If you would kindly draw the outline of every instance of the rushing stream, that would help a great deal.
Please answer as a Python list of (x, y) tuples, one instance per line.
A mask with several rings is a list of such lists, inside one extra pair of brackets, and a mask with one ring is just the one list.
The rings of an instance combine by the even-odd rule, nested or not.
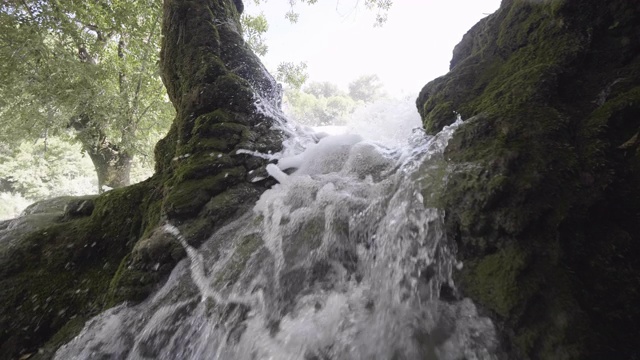
[(447, 165), (442, 154), (445, 146), (460, 121), (435, 136), (425, 136), (412, 104), (386, 105), (385, 111), (374, 106), (359, 113), (346, 133), (326, 136), (307, 129), (289, 129), (295, 136), (289, 139), (282, 154), (277, 154), (278, 165), (269, 165), (268, 171), (279, 183), (263, 194), (253, 210), (216, 232), (199, 249), (191, 248), (172, 224), (165, 224), (165, 230), (178, 238), (186, 249), (189, 256), (178, 264), (163, 287), (144, 302), (134, 306), (122, 304), (105, 312), (88, 322), (80, 335), (57, 352), (56, 359), (283, 359), (492, 359), (496, 346), (494, 327), (488, 319), (478, 316), (471, 300), (451, 300), (452, 270), (463, 265), (457, 262), (443, 229), (443, 212), (434, 206), (435, 195), (446, 181)]

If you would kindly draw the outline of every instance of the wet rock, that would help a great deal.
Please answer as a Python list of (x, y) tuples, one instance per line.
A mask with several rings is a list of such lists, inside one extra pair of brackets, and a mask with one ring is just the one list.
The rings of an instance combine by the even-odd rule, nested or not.
[(502, 344), (511, 358), (559, 358), (568, 359), (631, 358), (639, 355), (633, 344), (640, 335), (640, 312), (635, 305), (640, 298), (639, 258), (640, 252), (640, 187), (640, 154), (633, 139), (640, 126), (640, 37), (640, 4), (626, 1), (530, 1), (503, 1), (500, 9), (471, 28), (454, 51), (450, 73), (427, 84), (416, 102), (427, 131), (433, 133), (454, 121), (457, 113), (467, 120), (450, 142), (446, 154), (453, 170), (439, 201), (446, 211), (448, 238), (455, 239), (463, 269), (456, 274), (456, 282), (464, 294), (483, 306), (500, 325), (505, 340)]

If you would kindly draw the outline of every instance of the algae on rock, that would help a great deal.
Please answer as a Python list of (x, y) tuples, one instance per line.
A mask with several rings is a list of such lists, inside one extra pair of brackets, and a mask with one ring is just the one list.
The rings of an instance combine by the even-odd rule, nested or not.
[(635, 306), (640, 298), (640, 201), (640, 149), (637, 135), (640, 127), (640, 4), (624, 0), (575, 2), (562, 0), (504, 0), (499, 10), (474, 25), (454, 51), (450, 73), (427, 84), (416, 102), (427, 132), (435, 133), (455, 120), (456, 113), (468, 120), (449, 143), (446, 155), (455, 171), (449, 178), (440, 200), (447, 214), (447, 235), (456, 243), (464, 268), (455, 275), (462, 292), (484, 307), (503, 328), (505, 350), (514, 358), (572, 359), (629, 358), (640, 356), (634, 341), (640, 336), (640, 310)]

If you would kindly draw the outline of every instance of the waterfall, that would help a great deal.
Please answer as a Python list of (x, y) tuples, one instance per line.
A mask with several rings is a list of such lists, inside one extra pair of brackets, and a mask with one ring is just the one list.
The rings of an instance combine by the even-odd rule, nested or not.
[(419, 130), (420, 121), (411, 104), (375, 104), (357, 114), (344, 134), (330, 135), (287, 124), (290, 136), (282, 153), (273, 155), (279, 165), (268, 165), (268, 173), (280, 182), (264, 193), (251, 211), (216, 232), (198, 249), (190, 247), (171, 223), (163, 228), (178, 238), (189, 255), (177, 265), (162, 288), (138, 305), (121, 304), (88, 321), (80, 334), (56, 353), (56, 359), (308, 359), (493, 359), (497, 344), (494, 326), (489, 319), (478, 315), (472, 301), (453, 297), (452, 271), (464, 265), (456, 261), (453, 248), (444, 231), (444, 212), (437, 208), (437, 193), (442, 190), (448, 171), (443, 151), (461, 120), (432, 137)]

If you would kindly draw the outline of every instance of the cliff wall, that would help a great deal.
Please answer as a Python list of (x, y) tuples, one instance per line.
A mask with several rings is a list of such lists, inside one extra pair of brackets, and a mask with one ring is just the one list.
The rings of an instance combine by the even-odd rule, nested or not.
[(457, 275), (458, 286), (498, 321), (509, 358), (532, 359), (634, 358), (640, 355), (634, 340), (640, 338), (640, 275), (640, 160), (638, 132), (640, 128), (640, 3), (636, 1), (503, 0), (500, 9), (474, 26), (454, 50), (450, 73), (427, 84), (416, 101), (426, 129), (433, 134), (456, 119), (456, 112), (467, 120), (449, 144), (446, 154), (454, 171), (440, 200), (447, 213), (447, 231), (465, 265)]

